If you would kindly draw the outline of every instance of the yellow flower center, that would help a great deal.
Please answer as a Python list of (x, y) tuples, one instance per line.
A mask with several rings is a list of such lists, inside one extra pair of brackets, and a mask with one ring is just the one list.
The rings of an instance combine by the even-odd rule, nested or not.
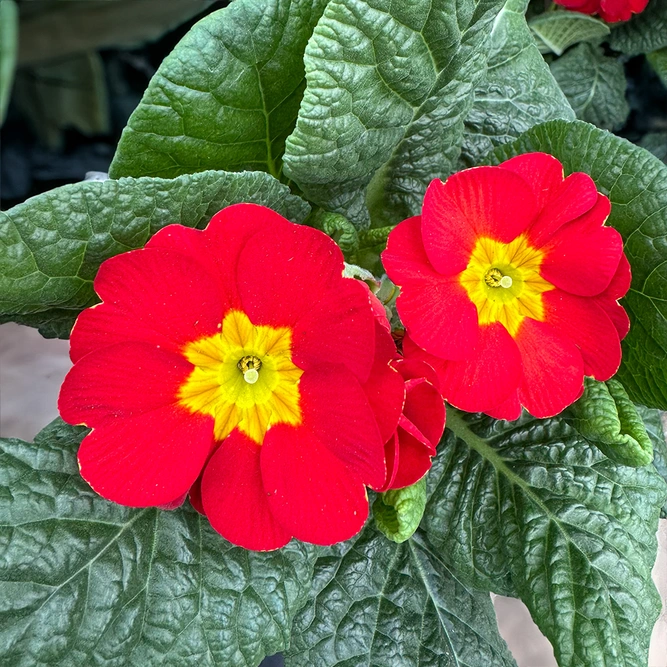
[(193, 412), (211, 415), (215, 420), (215, 438), (222, 441), (236, 427), (260, 445), (268, 429), (273, 425), (281, 423), (297, 425), (303, 421), (300, 406), (299, 382), (303, 371), (292, 362), (292, 331), (285, 327), (255, 326), (243, 312), (231, 310), (225, 315), (220, 333), (186, 344), (183, 354), (195, 367), (178, 392), (179, 403)]
[(487, 237), (479, 238), (472, 253), (467, 267), (460, 275), (459, 279), (466, 292), (477, 308), (479, 325), (501, 322), (512, 336), (516, 334), (523, 319), (529, 317), (540, 321), (544, 321), (544, 310), (541, 296), (543, 292), (553, 289), (553, 285), (541, 277), (539, 270), (543, 260), (543, 252), (529, 245), (526, 237), (522, 235), (510, 243), (503, 243)]

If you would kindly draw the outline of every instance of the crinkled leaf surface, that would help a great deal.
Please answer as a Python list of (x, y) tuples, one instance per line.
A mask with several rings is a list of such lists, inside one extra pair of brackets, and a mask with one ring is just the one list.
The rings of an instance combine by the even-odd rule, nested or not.
[(667, 187), (667, 167), (645, 150), (585, 123), (556, 121), (532, 128), (514, 143), (496, 150), (492, 160), (498, 162), (518, 154), (533, 151), (543, 151), (553, 154), (563, 163), (566, 173), (582, 171), (591, 175), (600, 191), (609, 196), (612, 203), (612, 210), (608, 223), (620, 232), (624, 240), (624, 249), (632, 267), (632, 287), (622, 302), (632, 322), (630, 332), (623, 342), (623, 360), (618, 376), (633, 401), (652, 407), (667, 409)]
[(647, 59), (660, 78), (663, 84), (667, 88), (667, 47), (648, 53), (647, 55)]
[(465, 120), (464, 143), (462, 149), (462, 167), (475, 166), (494, 146), (511, 141), (537, 123), (558, 118), (573, 120), (575, 116), (566, 98), (555, 81), (538, 49), (524, 16), (529, 0), (507, 0), (495, 21), (493, 27), (487, 73), (481, 84), (475, 89), (473, 105)]
[(607, 57), (599, 46), (584, 43), (575, 47), (551, 64), (551, 71), (579, 119), (593, 124), (604, 129), (613, 130), (623, 125), (627, 119), (630, 109), (625, 96), (627, 85), (623, 64), (616, 58)]
[(213, 169), (233, 171), (260, 169), (279, 177), (285, 139), (293, 129), (305, 83), (304, 77), (303, 54), (306, 43), (326, 4), (326, 0), (237, 0), (226, 7), (204, 18), (191, 29), (161, 65), (149, 85), (140, 104), (129, 119), (110, 169), (111, 176), (157, 176), (170, 178), (183, 174)]
[(495, 616), (489, 595), (472, 589), (461, 582), (419, 531), (404, 544), (392, 543), (369, 525), (358, 537), (326, 550), (317, 560), (311, 600), (298, 615), (293, 626), (292, 644), (286, 657), (287, 667), (466, 667), (509, 667), (515, 664), (497, 629)]
[[(658, 473), (667, 484), (667, 445), (665, 441), (665, 433), (663, 420), (660, 411), (647, 408), (643, 406), (637, 406), (638, 411), (643, 420), (648, 435), (652, 442), (654, 454), (653, 464)], [(667, 500), (661, 509), (661, 518), (667, 519)]]
[(375, 171), (392, 158), (386, 172), (379, 175), (372, 204), (379, 224), (397, 220), (417, 206), (428, 182), (436, 175), (447, 175), (458, 153), (461, 133), (461, 116), (468, 107), (472, 86), (485, 67), (485, 36), (501, 2), (497, 0), (415, 0), (409, 3), (386, 0), (331, 0), (306, 47), (305, 56), (307, 86), (294, 133), (286, 140), (285, 173), (294, 180), (308, 197), (326, 209), (341, 213), (361, 228), (370, 224), (365, 204), (366, 189)]
[(577, 12), (563, 11), (544, 12), (533, 19), (528, 24), (538, 40), (538, 47), (542, 53), (552, 52), (560, 56), (570, 45), (589, 40), (597, 40), (604, 37), (610, 33), (609, 27), (602, 21), (592, 16)]
[(232, 546), (212, 530), (206, 520), (189, 507), (169, 512), (154, 508), (132, 509), (110, 503), (97, 496), (79, 476), (74, 453), (85, 430), (56, 421), (41, 433), (33, 444), (15, 440), (0, 440), (0, 642), (3, 666), (38, 667), (49, 665), (92, 666), (256, 667), (263, 657), (286, 647), (293, 615), (304, 604), (312, 574), (314, 550), (295, 541), (277, 552), (257, 553)]
[(398, 543), (402, 543), (412, 536), (417, 529), (424, 513), (426, 501), (426, 480), (423, 478), (415, 484), (404, 488), (390, 490), (377, 496), (372, 506), (376, 527), (389, 539)]
[(667, 164), (667, 132), (653, 132), (645, 134), (639, 143), (639, 145), (651, 152), (663, 162)]
[(454, 573), (469, 584), (522, 598), (530, 610), (534, 620), (553, 645), (560, 667), (646, 667), (651, 631), (660, 611), (660, 599), (651, 579), (651, 569), (656, 558), (658, 514), (666, 496), (667, 487), (653, 467), (633, 468), (615, 464), (574, 432), (562, 419), (535, 420), (526, 416), (514, 424), (448, 410), (446, 434), (429, 477), (430, 495), (422, 527), (439, 554), (453, 566)]
[(30, 199), (0, 215), (0, 316), (7, 320), (16, 319), (35, 326), (47, 326), (56, 318), (61, 322), (68, 309), (74, 315), (96, 301), (92, 283), (101, 262), (112, 256), (144, 245), (151, 235), (168, 224), (178, 223), (191, 227), (204, 227), (216, 212), (233, 203), (253, 202), (265, 205), (293, 220), (300, 221), (308, 214), (309, 206), (269, 175), (261, 172), (230, 173), (226, 172), (205, 172), (172, 179), (149, 178), (110, 180), (99, 182), (84, 182), (55, 189)]
[(606, 456), (619, 463), (631, 466), (642, 466), (650, 464), (653, 460), (653, 447), (642, 419), (621, 383), (613, 378), (606, 382), (598, 382), (588, 377), (585, 380), (585, 390), (583, 396), (564, 413), (564, 419), (584, 438), (601, 449)]
[(633, 16), (630, 21), (615, 26), (609, 40), (611, 47), (616, 50), (631, 55), (650, 52), (667, 46), (667, 4), (662, 0), (652, 0), (643, 12)]

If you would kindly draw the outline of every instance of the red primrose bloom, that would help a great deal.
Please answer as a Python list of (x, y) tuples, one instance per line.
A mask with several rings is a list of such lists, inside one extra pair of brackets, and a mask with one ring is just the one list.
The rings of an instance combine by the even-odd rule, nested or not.
[(584, 374), (606, 381), (618, 370), (621, 359), (620, 341), (627, 333), (630, 321), (618, 302), (630, 286), (630, 271), (619, 232), (604, 224), (611, 210), (608, 198), (598, 192), (590, 176), (577, 172), (564, 179), (562, 165), (551, 155), (536, 153), (518, 156), (496, 167), (478, 167), (454, 174), (445, 183), (434, 179), (426, 193), (421, 216), (405, 220), (392, 231), (382, 260), (391, 280), (402, 288), (396, 307), (408, 333), (404, 342), (405, 358), (426, 361), (436, 370), (444, 399), (462, 410), (485, 412), (497, 418), (514, 419), (520, 415), (522, 405), (537, 418), (556, 415), (582, 395)]

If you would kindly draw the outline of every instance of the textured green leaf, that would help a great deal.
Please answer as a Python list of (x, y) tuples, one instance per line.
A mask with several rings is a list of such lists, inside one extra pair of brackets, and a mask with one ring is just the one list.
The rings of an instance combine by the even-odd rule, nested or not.
[(630, 109), (625, 97), (627, 85), (623, 64), (617, 59), (605, 56), (602, 48), (589, 44), (580, 44), (552, 63), (551, 71), (579, 119), (593, 124), (604, 129), (612, 130), (621, 127), (627, 119)]
[(613, 28), (609, 41), (612, 48), (618, 51), (631, 55), (650, 52), (667, 46), (667, 4), (662, 0), (651, 0), (647, 8), (641, 13), (636, 15), (628, 22), (619, 24)]
[(376, 226), (396, 221), (419, 205), (426, 186), (434, 176), (450, 174), (460, 146), (461, 116), (469, 105), (472, 86), (485, 67), (485, 36), (502, 0), (416, 0), (406, 3), (383, 0), (331, 0), (306, 49), (305, 58), (307, 85), (294, 133), (286, 140), (285, 171), (310, 199), (326, 209), (343, 214), (358, 227), (367, 227), (366, 189), (375, 171), (391, 159), (385, 171), (378, 175), (371, 197)]
[(317, 559), (311, 599), (298, 615), (293, 626), (292, 645), (286, 657), (286, 667), (491, 667), (508, 667), (515, 664), (497, 630), (495, 615), (488, 594), (477, 592), (461, 583), (418, 531), (411, 540), (399, 545), (389, 541), (369, 525), (358, 537), (329, 549)]
[(504, 8), (494, 23), (491, 46), (486, 77), (476, 89), (474, 103), (465, 120), (466, 128), (462, 150), (462, 166), (475, 166), (495, 146), (512, 140), (537, 123), (558, 118), (573, 120), (575, 116), (567, 100), (555, 81), (536, 45), (524, 16), (528, 0), (507, 0)]
[(595, 445), (613, 461), (630, 466), (642, 466), (650, 464), (653, 460), (653, 447), (637, 409), (630, 400), (621, 383), (613, 379), (606, 382), (597, 382), (591, 378), (585, 378), (585, 391), (583, 396), (571, 406), (564, 416), (565, 420), (581, 435), (588, 441)]
[(647, 133), (638, 144), (652, 153), (662, 161), (667, 164), (667, 132), (655, 132), (651, 133)]
[(76, 313), (96, 302), (92, 283), (101, 262), (112, 256), (144, 245), (151, 235), (168, 224), (179, 223), (189, 227), (204, 227), (216, 212), (233, 203), (253, 202), (265, 205), (293, 220), (302, 221), (308, 213), (309, 206), (268, 174), (257, 172), (234, 173), (220, 172), (205, 172), (169, 180), (156, 178), (125, 179), (80, 183), (59, 188), (30, 199), (0, 215), (0, 316), (13, 316), (34, 326), (46, 326), (56, 318), (62, 323), (63, 309)]
[(304, 87), (303, 50), (326, 4), (326, 0), (236, 0), (227, 7), (211, 14), (196, 24), (163, 62), (150, 83), (140, 104), (129, 119), (110, 169), (111, 176), (150, 176), (171, 177), (212, 169), (233, 171), (257, 169), (279, 176), (285, 139), (293, 129)]
[(598, 40), (609, 35), (610, 29), (603, 21), (588, 15), (577, 12), (561, 11), (554, 11), (541, 14), (529, 21), (529, 26), (538, 39), (538, 46), (543, 53), (552, 52), (560, 56), (569, 47), (580, 42)]
[(582, 171), (591, 175), (600, 191), (609, 196), (612, 203), (612, 211), (608, 223), (617, 229), (624, 238), (626, 254), (632, 267), (633, 276), (631, 289), (622, 302), (632, 321), (630, 333), (623, 342), (623, 360), (618, 376), (634, 402), (663, 409), (667, 408), (667, 188), (667, 167), (645, 150), (585, 123), (554, 121), (532, 129), (513, 144), (497, 149), (491, 160), (498, 162), (518, 154), (533, 151), (543, 151), (553, 154), (563, 163), (566, 173)]
[(425, 478), (408, 487), (388, 491), (378, 495), (373, 504), (373, 514), (377, 528), (389, 539), (398, 543), (404, 542), (412, 536), (417, 529), (422, 518), (426, 503), (426, 487)]
[(94, 494), (78, 474), (75, 451), (85, 430), (56, 421), (41, 433), (33, 444), (15, 440), (0, 440), (0, 642), (3, 666), (20, 667), (63, 665), (70, 667), (118, 666), (229, 667), (256, 667), (263, 657), (287, 646), (292, 618), (305, 601), (312, 575), (314, 550), (296, 542), (277, 552), (258, 553), (231, 546), (212, 530), (206, 520), (188, 507), (169, 512), (154, 508), (132, 509), (110, 503)]
[[(667, 484), (667, 446), (665, 438), (664, 422), (660, 411), (642, 406), (637, 406), (638, 411), (644, 422), (647, 433), (652, 442), (654, 454), (653, 464), (658, 473)], [(667, 500), (661, 509), (660, 517), (664, 519), (667, 519)]]
[(660, 611), (660, 600), (650, 575), (656, 556), (658, 514), (667, 494), (667, 488), (653, 467), (633, 468), (614, 463), (573, 431), (562, 419), (535, 420), (526, 416), (514, 424), (448, 410), (446, 435), (428, 479), (431, 493), (422, 525), (431, 543), (464, 581), (502, 594), (513, 593), (525, 602), (538, 626), (551, 642), (561, 667), (646, 667), (651, 631)]
[(647, 54), (647, 59), (660, 78), (663, 84), (667, 87), (667, 47), (666, 47)]
[(18, 10), (14, 0), (0, 0), (0, 126), (3, 123), (10, 97), (17, 57), (18, 37)]

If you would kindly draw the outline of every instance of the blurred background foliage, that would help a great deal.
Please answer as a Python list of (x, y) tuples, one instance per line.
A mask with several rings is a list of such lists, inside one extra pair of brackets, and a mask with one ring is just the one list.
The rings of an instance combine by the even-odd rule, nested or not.
[(63, 184), (82, 180), (89, 171), (107, 171), (121, 132), (157, 67), (191, 26), (205, 15), (229, 4), (227, 0), (0, 0), (0, 191), (0, 208), (7, 209), (31, 196)]

